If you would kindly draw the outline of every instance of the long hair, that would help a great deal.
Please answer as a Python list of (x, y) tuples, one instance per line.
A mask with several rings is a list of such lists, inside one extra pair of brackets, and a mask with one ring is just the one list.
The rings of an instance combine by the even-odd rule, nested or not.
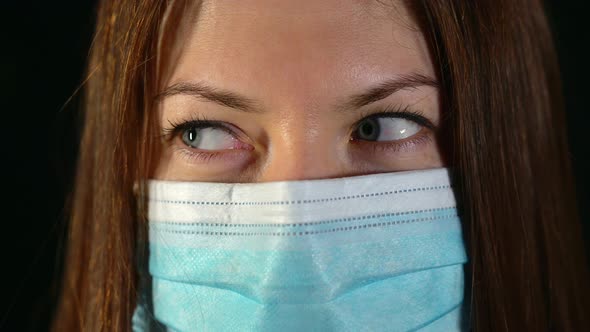
[[(558, 68), (551, 35), (541, 0), (416, 0), (408, 2), (429, 42), (442, 87), (443, 115), (449, 138), (450, 157), (469, 259), (465, 302), (472, 310), (467, 312), (475, 331), (581, 331), (590, 328), (588, 317), (589, 302), (588, 273), (577, 215), (568, 155)], [(54, 323), (54, 330), (129, 331), (137, 296), (138, 264), (146, 254), (137, 249), (145, 238), (145, 204), (136, 193), (144, 189), (135, 185), (150, 177), (157, 155), (154, 134), (153, 97), (156, 93), (158, 41), (168, 1), (152, 0), (104, 0), (99, 3), (96, 34), (92, 47), (85, 93), (84, 125), (74, 191), (62, 292)]]

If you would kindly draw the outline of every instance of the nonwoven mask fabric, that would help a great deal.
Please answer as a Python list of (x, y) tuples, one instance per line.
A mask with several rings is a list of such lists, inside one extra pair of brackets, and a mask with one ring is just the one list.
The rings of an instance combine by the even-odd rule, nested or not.
[(149, 271), (151, 284), (139, 294), (149, 294), (149, 306), (140, 300), (133, 319), (133, 330), (148, 331), (157, 325), (171, 331), (461, 331), (464, 290), (464, 265), (467, 259), (448, 169), (436, 169), (378, 174), (330, 179), (243, 184), (193, 182), (150, 181), (148, 205), (149, 233)]

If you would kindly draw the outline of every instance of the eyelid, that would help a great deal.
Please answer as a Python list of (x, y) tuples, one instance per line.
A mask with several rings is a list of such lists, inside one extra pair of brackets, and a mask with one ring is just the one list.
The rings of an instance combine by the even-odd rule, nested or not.
[(230, 127), (231, 125), (224, 122), (215, 120), (199, 119), (186, 120), (188, 121), (183, 120), (179, 122), (168, 121), (170, 128), (162, 128), (163, 135), (167, 141), (170, 141), (180, 134), (184, 130), (194, 128), (199, 129), (208, 128), (212, 128), (224, 131), (239, 140), (240, 134)]
[(412, 121), (428, 129), (432, 130), (436, 130), (437, 126), (433, 122), (423, 115), (423, 112), (411, 110), (409, 106), (401, 107), (393, 105), (390, 105), (384, 108), (379, 109), (375, 112), (367, 115), (364, 112), (361, 116), (361, 119), (356, 122), (354, 126), (353, 130), (357, 130), (360, 125), (364, 120), (372, 118), (400, 118)]
[(418, 133), (412, 137), (404, 139), (400, 141), (371, 142), (367, 141), (354, 142), (372, 149), (373, 153), (390, 152), (398, 152), (410, 149), (414, 149), (423, 145), (427, 144), (432, 141), (432, 132), (428, 132), (423, 129), (423, 130)]

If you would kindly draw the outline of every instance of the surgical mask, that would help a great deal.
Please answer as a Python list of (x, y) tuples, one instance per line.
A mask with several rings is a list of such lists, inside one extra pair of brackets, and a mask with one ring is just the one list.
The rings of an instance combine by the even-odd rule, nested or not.
[(243, 184), (152, 181), (149, 186), (149, 271), (151, 278), (150, 301), (152, 305), (139, 304), (133, 319), (134, 331), (145, 331), (156, 322), (170, 331), (456, 331), (462, 330), (462, 310), (466, 256), (453, 193), (447, 168), (330, 179)]

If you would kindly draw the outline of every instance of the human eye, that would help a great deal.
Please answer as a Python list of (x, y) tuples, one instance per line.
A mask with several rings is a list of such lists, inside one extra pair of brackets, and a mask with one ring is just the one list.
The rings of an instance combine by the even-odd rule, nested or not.
[(176, 148), (191, 158), (203, 161), (208, 161), (225, 153), (229, 153), (236, 150), (253, 150), (252, 146), (242, 141), (241, 136), (237, 128), (228, 123), (203, 119), (191, 119), (193, 120), (184, 121), (177, 123), (170, 123), (169, 128), (164, 128), (164, 135), (167, 141)]
[(433, 123), (419, 112), (409, 110), (409, 109), (388, 108), (382, 111), (366, 116), (356, 123), (351, 136), (351, 140), (359, 144), (371, 144), (376, 147), (398, 149), (425, 142), (436, 127)]
[(235, 138), (225, 130), (213, 127), (200, 127), (192, 125), (187, 128), (183, 129), (181, 136), (181, 141), (188, 147), (203, 150), (225, 150), (234, 148), (234, 144)]

